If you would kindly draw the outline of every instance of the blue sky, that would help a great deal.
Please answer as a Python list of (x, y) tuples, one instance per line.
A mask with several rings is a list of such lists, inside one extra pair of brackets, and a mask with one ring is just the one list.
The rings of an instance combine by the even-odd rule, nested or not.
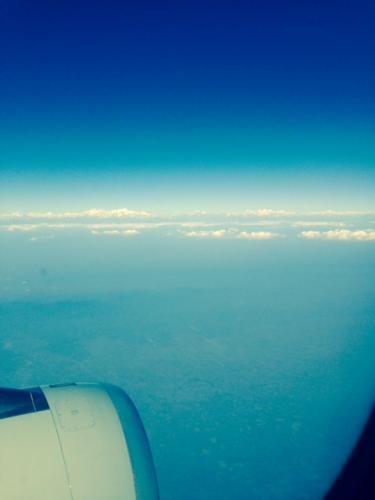
[(66, 2), (60, 4), (17, 2), (3, 2), (0, 40), (3, 48), (1, 94), (1, 206), (2, 210), (57, 209), (128, 206), (132, 208), (165, 211), (180, 209), (241, 209), (267, 206), (289, 208), (373, 208), (375, 183), (374, 110), (375, 65), (373, 60), (375, 7), (372, 2), (178, 2)]

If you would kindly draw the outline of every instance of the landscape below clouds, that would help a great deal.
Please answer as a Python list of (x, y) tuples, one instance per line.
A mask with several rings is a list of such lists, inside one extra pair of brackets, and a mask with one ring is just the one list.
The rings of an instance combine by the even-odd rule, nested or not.
[(263, 210), (215, 214), (197, 212), (162, 216), (128, 209), (108, 210), (101, 209), (74, 213), (18, 213), (1, 215), (0, 243), (3, 251), (0, 263), (0, 370), (2, 385), (19, 387), (76, 380), (105, 380), (120, 385), (134, 398), (143, 418), (152, 445), (163, 500), (220, 498), (223, 491), (230, 492), (230, 498), (242, 500), (251, 492), (256, 500), (303, 499), (320, 498), (345, 460), (367, 416), (375, 387), (373, 372), (375, 347), (375, 301), (374, 214), (370, 212), (318, 212), (292, 213), (288, 211)]

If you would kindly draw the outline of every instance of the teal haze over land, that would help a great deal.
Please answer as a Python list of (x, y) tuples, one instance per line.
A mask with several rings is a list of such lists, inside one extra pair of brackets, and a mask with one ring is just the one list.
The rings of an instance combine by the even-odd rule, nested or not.
[(370, 410), (374, 395), (375, 305), (374, 213), (296, 214), (264, 210), (232, 215), (192, 214), (163, 218), (124, 210), (63, 214), (2, 214), (0, 229), (1, 258), (0, 265), (0, 379), (3, 386), (33, 386), (47, 382), (57, 383), (69, 380), (110, 381), (126, 389), (138, 405), (151, 442), (163, 499), (249, 498), (262, 499), (320, 499), (338, 472), (354, 444)]
[(0, 8), (0, 43), (3, 48), (0, 90), (0, 386), (26, 387), (70, 381), (107, 381), (125, 388), (138, 406), (151, 442), (163, 500), (313, 500), (322, 498), (350, 453), (373, 404), (375, 391), (375, 242), (374, 53), (375, 9), (372, 1), (341, 2), (83, 2), (3, 2)]

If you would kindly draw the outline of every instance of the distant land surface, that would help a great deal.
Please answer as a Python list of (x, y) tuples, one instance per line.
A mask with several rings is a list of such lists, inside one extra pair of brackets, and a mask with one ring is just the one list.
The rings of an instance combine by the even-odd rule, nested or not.
[(374, 392), (375, 332), (375, 258), (373, 242), (311, 241), (295, 238), (283, 238), (272, 241), (250, 241), (168, 237), (152, 234), (139, 238), (99, 238), (79, 231), (73, 234), (64, 230), (51, 239), (34, 240), (25, 232), (1, 231), (2, 255), (0, 273), (2, 296), (0, 307), (0, 377), (2, 386), (24, 386), (67, 381), (109, 381), (126, 389), (138, 406), (151, 442), (163, 500), (202, 500), (219, 498), (268, 500), (320, 498), (347, 457), (369, 412)]

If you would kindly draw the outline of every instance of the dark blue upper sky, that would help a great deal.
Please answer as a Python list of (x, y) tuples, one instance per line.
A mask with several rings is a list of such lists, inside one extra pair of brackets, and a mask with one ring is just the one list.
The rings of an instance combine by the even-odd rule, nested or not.
[(374, 168), (375, 6), (374, 1), (251, 1), (247, 2), (193, 1), (188, 2), (96, 1), (13, 1), (1, 1), (1, 165), (6, 173), (67, 172), (143, 171), (235, 169), (245, 171), (283, 168), (293, 173), (302, 169), (320, 171), (348, 170), (369, 176)]

